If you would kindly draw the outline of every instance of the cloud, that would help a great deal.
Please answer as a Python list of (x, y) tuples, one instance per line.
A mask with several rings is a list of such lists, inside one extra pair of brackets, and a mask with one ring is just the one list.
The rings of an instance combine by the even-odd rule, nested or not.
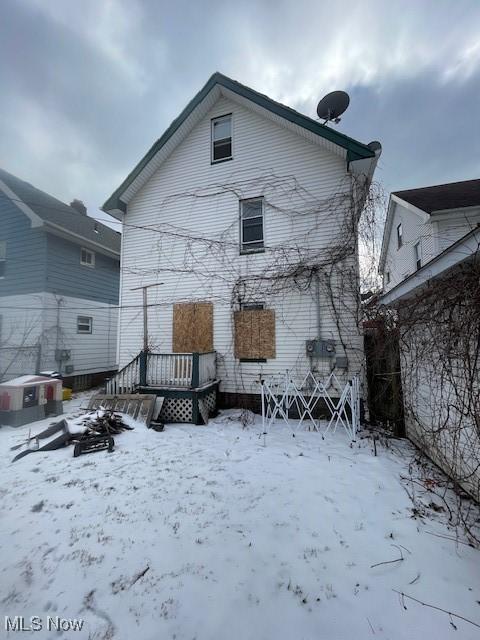
[(0, 27), (0, 79), (2, 90), (0, 105), (0, 165), (66, 201), (76, 196), (85, 200), (92, 211), (98, 207), (216, 69), (313, 117), (317, 100), (331, 89), (344, 88), (351, 94), (351, 105), (338, 128), (364, 141), (379, 139), (385, 148), (377, 174), (389, 190), (478, 176), (479, 145), (472, 133), (477, 126), (475, 108), (479, 98), (480, 44), (478, 33), (480, 6), (477, 2), (338, 1), (334, 2), (273, 0), (236, 2), (168, 2), (128, 0), (84, 0), (80, 3), (49, 0), (2, 0)]

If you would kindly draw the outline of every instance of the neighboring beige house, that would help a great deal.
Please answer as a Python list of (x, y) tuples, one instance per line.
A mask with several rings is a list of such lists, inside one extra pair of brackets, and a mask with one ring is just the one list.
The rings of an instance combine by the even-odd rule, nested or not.
[[(157, 354), (216, 352), (216, 373), (199, 382), (218, 380), (223, 405), (258, 398), (260, 376), (292, 370), (304, 376), (311, 368), (324, 376), (334, 369), (343, 379), (361, 371), (363, 364), (362, 336), (357, 323), (358, 285), (357, 223), (381, 148), (379, 144), (365, 145), (216, 72), (107, 201), (104, 210), (123, 221), (118, 355), (121, 368), (138, 355), (143, 346), (142, 286), (148, 286), (148, 347)], [(160, 373), (161, 363), (149, 384), (167, 384), (173, 376), (179, 386), (178, 369), (185, 365), (188, 377), (191, 365), (177, 360), (166, 377)]]

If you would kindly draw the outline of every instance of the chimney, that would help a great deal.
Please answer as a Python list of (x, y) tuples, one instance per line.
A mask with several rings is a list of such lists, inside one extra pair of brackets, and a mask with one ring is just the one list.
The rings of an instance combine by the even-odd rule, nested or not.
[(79, 214), (86, 215), (87, 213), (87, 209), (82, 200), (74, 199), (70, 204), (70, 206), (76, 210)]

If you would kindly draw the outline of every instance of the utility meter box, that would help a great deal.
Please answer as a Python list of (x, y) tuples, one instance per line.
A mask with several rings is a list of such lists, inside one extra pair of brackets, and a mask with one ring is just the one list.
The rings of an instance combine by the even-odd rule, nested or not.
[(313, 339), (306, 341), (306, 354), (308, 357), (319, 358), (330, 358), (335, 356), (336, 349), (335, 346), (335, 342), (332, 340)]
[(71, 357), (71, 350), (69, 349), (56, 349), (55, 354), (55, 358), (56, 362), (69, 360)]

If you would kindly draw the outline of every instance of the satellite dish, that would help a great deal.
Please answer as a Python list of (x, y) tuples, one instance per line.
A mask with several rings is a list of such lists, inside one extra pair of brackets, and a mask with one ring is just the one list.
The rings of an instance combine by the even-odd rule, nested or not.
[(376, 141), (369, 142), (367, 146), (373, 151), (376, 153), (382, 150), (382, 147), (380, 142), (375, 140)]
[(334, 91), (323, 97), (318, 104), (317, 109), (317, 114), (320, 119), (324, 120), (324, 124), (329, 121), (334, 121), (336, 125), (340, 120), (340, 116), (345, 112), (349, 105), (350, 99), (348, 94), (343, 91)]

